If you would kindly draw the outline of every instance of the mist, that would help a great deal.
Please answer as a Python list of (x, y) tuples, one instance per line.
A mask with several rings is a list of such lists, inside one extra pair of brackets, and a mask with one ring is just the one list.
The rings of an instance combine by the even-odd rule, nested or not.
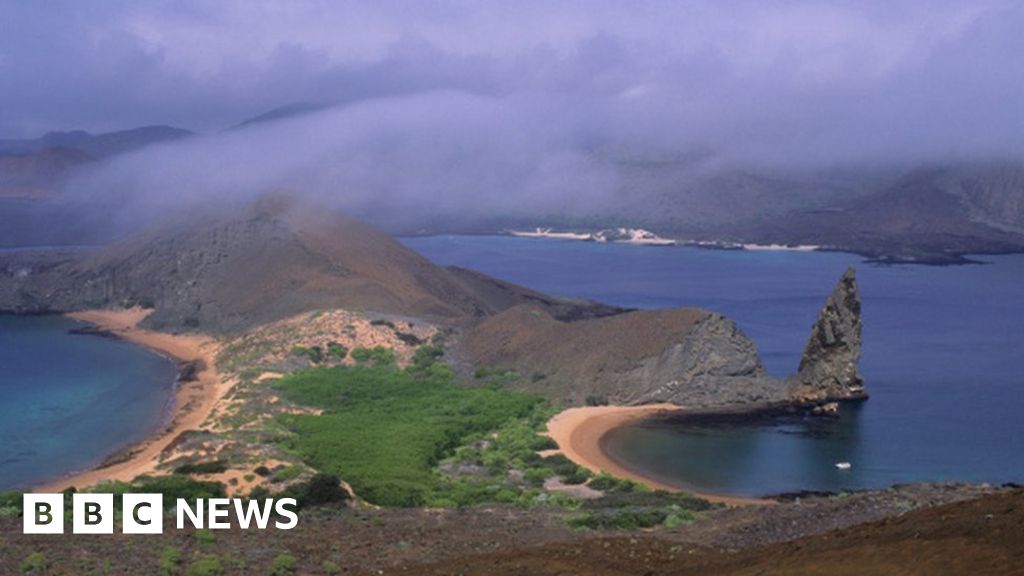
[[(157, 212), (176, 206), (232, 202), (277, 189), (295, 190), (357, 214), (397, 207), (387, 218), (573, 213), (582, 218), (605, 207), (621, 191), (623, 162), (677, 162), (696, 174), (740, 165), (799, 171), (829, 166), (937, 162), (953, 159), (1024, 157), (1024, 6), (1014, 2), (677, 2), (353, 3), (221, 2), (65, 4), (5, 4), (0, 10), (5, 33), (0, 36), (0, 135), (16, 138), (54, 129), (110, 130), (148, 124), (168, 124), (200, 131), (200, 136), (116, 157), (67, 184), (67, 194), (82, 199), (114, 200), (127, 210)], [(280, 106), (299, 103), (314, 106), (318, 111), (238, 128), (239, 122)]]

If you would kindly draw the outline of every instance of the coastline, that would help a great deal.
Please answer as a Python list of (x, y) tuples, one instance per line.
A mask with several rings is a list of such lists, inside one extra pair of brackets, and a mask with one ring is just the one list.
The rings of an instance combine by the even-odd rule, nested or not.
[(216, 405), (233, 383), (225, 381), (215, 367), (214, 359), (220, 347), (211, 339), (201, 335), (176, 335), (141, 329), (137, 325), (151, 312), (140, 308), (115, 310), (87, 310), (69, 313), (65, 316), (91, 325), (106, 333), (172, 358), (181, 363), (201, 362), (201, 368), (194, 375), (194, 379), (179, 380), (171, 400), (171, 406), (164, 420), (144, 440), (125, 447), (109, 455), (97, 466), (87, 470), (71, 472), (57, 479), (46, 481), (32, 488), (35, 492), (57, 492), (71, 486), (80, 488), (111, 480), (130, 481), (140, 475), (154, 472), (160, 463), (163, 452), (183, 432), (199, 428), (212, 413)]
[(609, 455), (604, 449), (603, 439), (614, 430), (640, 420), (685, 412), (685, 408), (671, 404), (654, 404), (639, 406), (606, 406), (569, 408), (552, 417), (547, 424), (548, 435), (557, 443), (559, 452), (575, 463), (595, 473), (605, 472), (617, 477), (625, 478), (644, 485), (651, 489), (672, 492), (687, 492), (712, 502), (733, 506), (760, 505), (773, 504), (771, 500), (733, 496), (685, 490), (681, 487), (665, 483), (626, 466)]

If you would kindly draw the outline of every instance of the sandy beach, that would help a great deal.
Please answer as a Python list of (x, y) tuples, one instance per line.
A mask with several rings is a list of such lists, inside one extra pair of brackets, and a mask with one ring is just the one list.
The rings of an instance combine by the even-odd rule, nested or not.
[[(630, 479), (653, 489), (674, 492), (684, 491), (680, 487), (667, 484), (624, 466), (606, 454), (602, 447), (602, 438), (612, 430), (636, 421), (670, 413), (684, 411), (682, 407), (671, 404), (656, 404), (640, 406), (606, 406), (570, 408), (554, 416), (547, 424), (547, 432), (559, 446), (559, 451), (575, 463), (596, 473), (605, 472), (617, 477)], [(771, 503), (767, 500), (687, 491), (713, 502), (734, 506)]]
[(201, 335), (177, 335), (161, 333), (137, 328), (150, 311), (136, 308), (124, 310), (89, 310), (67, 314), (71, 318), (94, 325), (119, 337), (184, 362), (198, 360), (206, 365), (194, 381), (178, 383), (169, 420), (144, 441), (124, 449), (115, 463), (98, 467), (91, 470), (74, 473), (36, 488), (38, 492), (60, 491), (70, 486), (83, 487), (109, 480), (129, 481), (137, 476), (155, 471), (165, 448), (183, 432), (199, 428), (212, 412), (217, 403), (232, 385), (232, 381), (225, 381), (215, 368), (214, 361), (219, 345), (211, 339)]

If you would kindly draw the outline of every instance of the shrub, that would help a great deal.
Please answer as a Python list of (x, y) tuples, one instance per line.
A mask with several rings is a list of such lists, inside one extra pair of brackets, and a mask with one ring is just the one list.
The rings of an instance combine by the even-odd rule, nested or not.
[(263, 500), (268, 498), (271, 496), (271, 492), (267, 488), (263, 486), (257, 486), (252, 489), (248, 495), (248, 499), (253, 500)]
[(172, 510), (178, 497), (190, 502), (200, 499), (221, 498), (226, 496), (225, 485), (219, 482), (194, 480), (187, 476), (173, 475), (172, 476), (150, 477), (142, 477), (131, 484), (131, 491), (142, 493), (162, 493), (165, 508)]
[(560, 476), (568, 476), (577, 472), (578, 466), (562, 454), (556, 454), (543, 458), (541, 461), (542, 465), (550, 469), (556, 474)]
[(389, 348), (382, 346), (376, 346), (371, 349), (363, 347), (355, 348), (350, 354), (353, 359), (360, 364), (369, 363), (375, 366), (393, 366), (396, 362), (396, 358), (393, 351)]
[(413, 356), (411, 365), (413, 370), (420, 371), (424, 371), (428, 369), (433, 365), (443, 356), (444, 352), (442, 347), (430, 345), (418, 347)]
[(543, 485), (548, 478), (554, 475), (553, 471), (548, 468), (530, 468), (525, 471), (524, 478), (528, 484), (539, 487)]
[(6, 492), (0, 492), (0, 518), (17, 518), (22, 516), (22, 494), (18, 492), (10, 491)]
[(291, 465), (275, 472), (273, 478), (273, 482), (283, 482), (297, 478), (302, 474), (303, 468), (297, 465)]
[(556, 441), (552, 437), (540, 435), (536, 435), (531, 445), (532, 450), (536, 451), (558, 449), (559, 447)]
[(332, 576), (338, 574), (340, 574), (341, 570), (338, 564), (330, 560), (323, 560), (322, 566), (323, 572), (327, 575)]
[(692, 511), (686, 510), (681, 510), (677, 511), (670, 513), (663, 523), (665, 527), (670, 529), (675, 528), (692, 523), (696, 519), (696, 515)]
[(395, 334), (398, 339), (404, 343), (410, 346), (418, 346), (424, 343), (425, 341), (414, 334), (396, 331)]
[(211, 530), (207, 529), (198, 529), (195, 533), (196, 542), (202, 545), (208, 545), (212, 544), (216, 542), (216, 536)]
[(161, 576), (174, 576), (178, 571), (178, 567), (180, 563), (182, 555), (181, 551), (176, 548), (170, 547), (165, 547), (161, 553), (158, 565), (158, 571)]
[(639, 485), (628, 479), (618, 479), (606, 473), (601, 473), (592, 479), (588, 484), (589, 487), (604, 492), (635, 492)]
[(324, 505), (342, 503), (350, 499), (350, 494), (341, 487), (339, 478), (333, 475), (318, 473), (305, 482), (293, 485), (281, 493), (281, 497), (292, 497), (296, 499), (299, 508), (305, 508)]
[(345, 346), (335, 342), (330, 342), (327, 346), (328, 355), (342, 362), (348, 355), (349, 350)]
[(266, 465), (262, 465), (254, 468), (254, 473), (262, 477), (266, 477), (270, 475), (271, 471)]
[(196, 559), (189, 567), (187, 572), (188, 576), (221, 576), (223, 573), (223, 568), (220, 559), (214, 555), (207, 555)]
[(295, 573), (297, 565), (297, 561), (295, 557), (289, 554), (280, 554), (274, 558), (271, 564), (270, 572), (271, 576), (288, 576)]
[[(441, 489), (440, 480), (433, 470), (434, 465), (452, 452), (470, 435), (488, 433), (515, 419), (525, 417), (540, 400), (535, 397), (515, 392), (486, 389), (467, 389), (454, 384), (448, 366), (436, 363), (425, 372), (414, 368), (395, 370), (393, 365), (383, 366), (376, 362), (371, 366), (315, 368), (282, 378), (274, 384), (287, 399), (298, 404), (323, 408), (323, 415), (283, 414), (280, 421), (295, 434), (281, 439), (285, 447), (296, 452), (316, 469), (345, 478), (362, 497), (375, 504), (395, 506), (418, 506), (431, 499), (433, 491)], [(364, 355), (357, 349), (352, 352), (353, 358)], [(424, 352), (422, 358), (434, 353)]]
[(571, 485), (578, 485), (586, 483), (592, 474), (589, 471), (583, 468), (577, 467), (577, 469), (568, 475), (561, 476), (561, 479), (564, 484)]
[(22, 573), (44, 573), (49, 567), (49, 562), (45, 556), (45, 555), (40, 552), (33, 552), (26, 557), (19, 565), (19, 571)]
[(662, 491), (637, 491), (633, 492), (615, 492), (607, 493), (602, 498), (589, 500), (584, 503), (583, 507), (587, 509), (602, 509), (640, 507), (652, 507), (665, 508), (672, 507), (676, 509), (693, 511), (697, 512), (708, 510), (715, 507), (712, 503), (685, 493), (673, 493)]
[(179, 474), (215, 474), (225, 472), (228, 468), (228, 463), (222, 460), (214, 460), (205, 462), (189, 463), (179, 466), (174, 469), (174, 473)]
[(306, 358), (316, 365), (323, 361), (323, 350), (318, 346), (306, 347), (300, 346), (296, 346), (291, 349), (292, 355)]

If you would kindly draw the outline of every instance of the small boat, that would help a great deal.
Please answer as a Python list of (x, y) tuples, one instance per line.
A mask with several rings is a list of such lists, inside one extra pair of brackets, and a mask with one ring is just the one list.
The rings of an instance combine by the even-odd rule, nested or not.
[(847, 470), (851, 468), (852, 466), (850, 462), (840, 462), (835, 464), (836, 468), (842, 470)]

